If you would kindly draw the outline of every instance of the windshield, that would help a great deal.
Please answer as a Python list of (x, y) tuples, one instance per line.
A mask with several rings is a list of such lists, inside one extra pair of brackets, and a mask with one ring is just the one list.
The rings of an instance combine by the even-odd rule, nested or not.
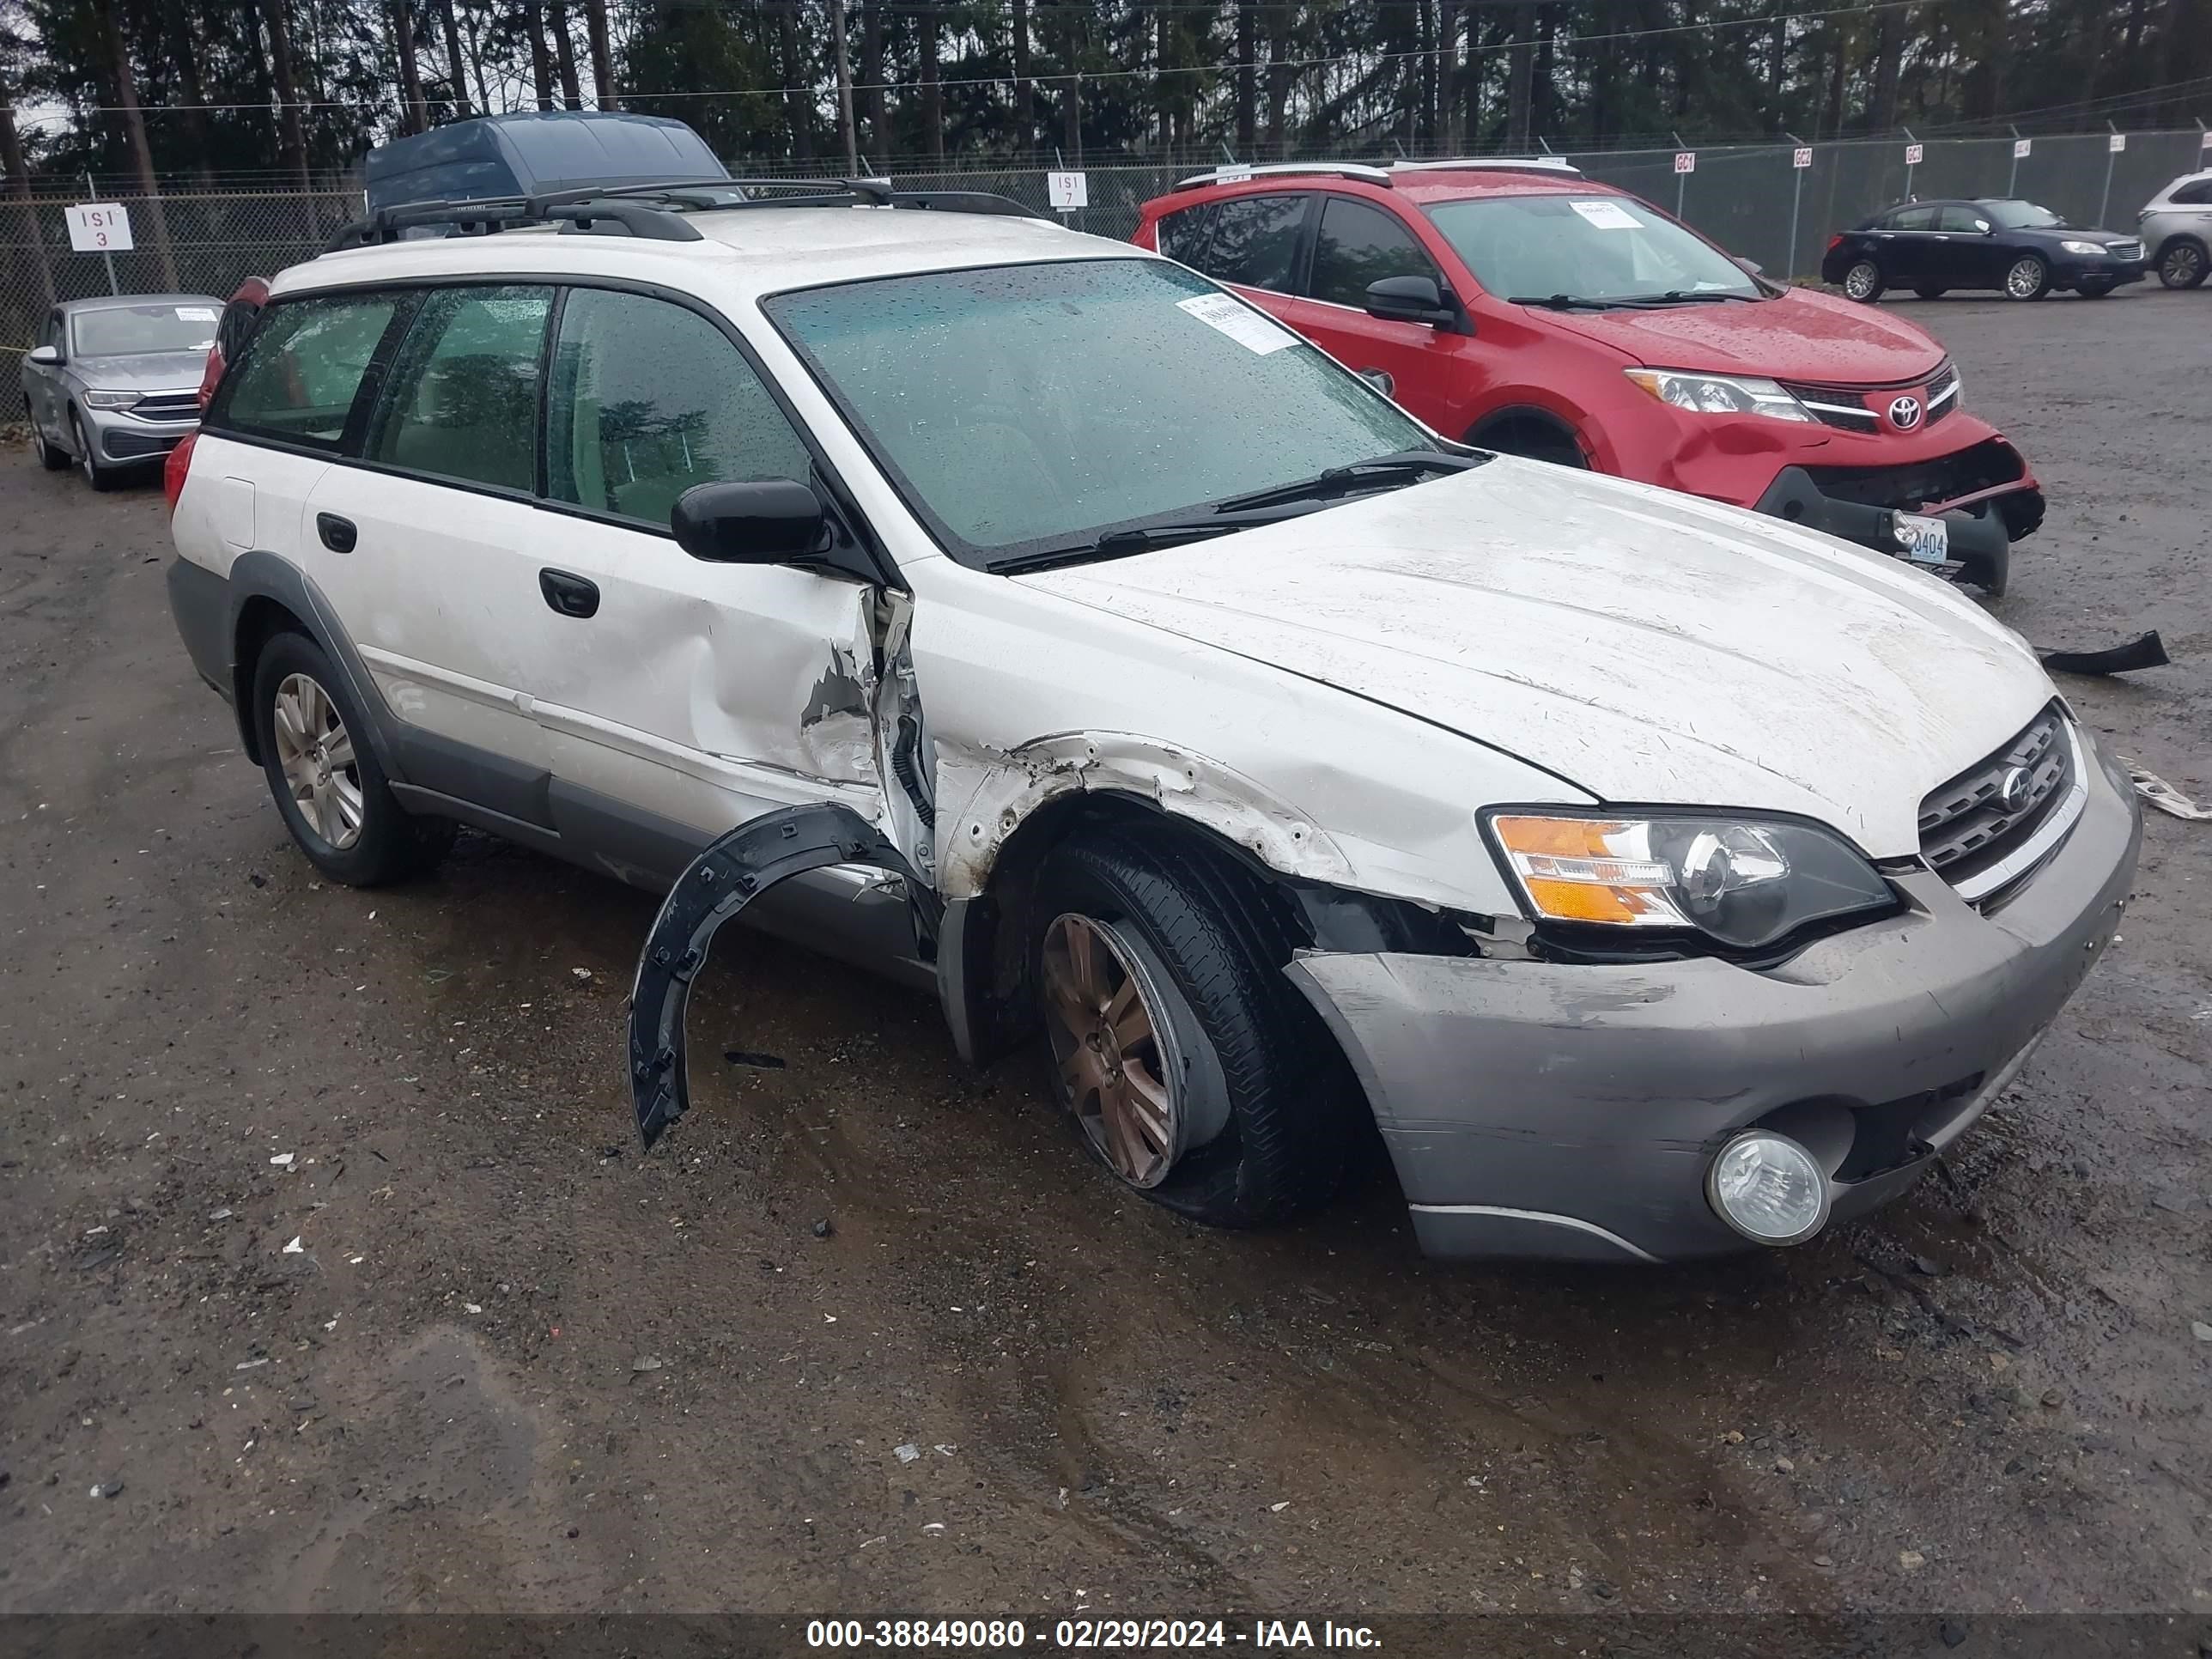
[(1432, 443), (1423, 428), (1362, 382), (1269, 319), (1193, 273), (1162, 260), (1130, 258), (965, 270), (850, 283), (773, 296), (763, 306), (915, 508), (955, 556), (984, 568), (1097, 537), (1107, 529), (1309, 478), (1328, 469)]
[(211, 301), (149, 304), (105, 307), (77, 313), (73, 319), (76, 356), (93, 357), (149, 353), (204, 351), (213, 344), (220, 314), (220, 304)]
[(2022, 200), (2005, 199), (1983, 202), (1978, 204), (2002, 227), (2014, 229), (2062, 227), (2065, 222), (2061, 216), (2039, 205)]
[(1489, 294), (1508, 300), (1580, 299), (1603, 301), (1630, 301), (1708, 295), (1763, 299), (1764, 291), (1744, 270), (1703, 240), (1655, 210), (1626, 197), (1530, 193), (1431, 204), (1427, 214)]

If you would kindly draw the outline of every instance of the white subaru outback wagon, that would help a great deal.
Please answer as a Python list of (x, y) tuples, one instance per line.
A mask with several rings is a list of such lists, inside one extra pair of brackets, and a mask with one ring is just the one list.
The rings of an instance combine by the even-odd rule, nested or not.
[[(938, 991), (960, 1052), (981, 1060), (1042, 1035), (1062, 1106), (1102, 1164), (1153, 1200), (1224, 1225), (1283, 1221), (1325, 1202), (1376, 1124), (1428, 1252), (1654, 1261), (1797, 1242), (1905, 1190), (2008, 1083), (2114, 933), (2141, 835), (2131, 791), (2018, 639), (1937, 579), (1784, 523), (1644, 486), (1453, 447), (1255, 309), (1175, 263), (976, 198), (903, 196), (872, 182), (768, 197), (719, 183), (389, 212), (284, 275), (173, 477), (173, 614), (306, 855), (329, 878), (368, 886), (423, 870), (464, 823), (664, 890), (725, 835), (782, 808), (845, 807), (893, 850), (890, 860), (831, 862), (764, 891), (745, 917)], [(403, 240), (404, 225), (443, 220), (459, 234)]]

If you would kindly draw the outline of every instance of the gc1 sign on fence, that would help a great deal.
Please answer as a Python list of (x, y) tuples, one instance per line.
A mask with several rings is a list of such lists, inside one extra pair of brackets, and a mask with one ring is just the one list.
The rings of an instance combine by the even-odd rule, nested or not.
[(1811, 147), (1797, 147), (1793, 149), (1792, 162), (1793, 167), (1799, 169), (1808, 169), (1813, 164), (1814, 152)]
[(133, 251), (135, 246), (127, 208), (118, 204), (79, 204), (66, 207), (65, 214), (72, 251), (106, 253)]
[(2018, 138), (2014, 141), (2012, 151), (2013, 160), (2027, 159), (2032, 155), (2032, 140), (2027, 138)]
[(1678, 174), (1692, 173), (1695, 171), (1695, 151), (1683, 151), (1674, 153), (1673, 161), (1673, 171)]
[(1909, 144), (1905, 147), (1905, 165), (1909, 167), (1913, 167), (1921, 164), (1923, 157), (1923, 145), (1916, 143)]

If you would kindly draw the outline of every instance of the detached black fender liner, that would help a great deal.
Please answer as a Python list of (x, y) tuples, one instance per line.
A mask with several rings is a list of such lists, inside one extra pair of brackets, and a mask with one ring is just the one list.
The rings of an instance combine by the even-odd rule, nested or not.
[(629, 1079), (641, 1137), (648, 1150), (689, 1108), (684, 1022), (691, 983), (705, 963), (714, 935), (760, 895), (790, 877), (835, 865), (863, 865), (879, 868), (903, 878), (921, 936), (933, 938), (938, 922), (938, 899), (895, 846), (873, 826), (846, 805), (821, 804), (783, 808), (756, 817), (712, 842), (692, 860), (668, 894), (646, 940), (633, 988), (629, 1031)]

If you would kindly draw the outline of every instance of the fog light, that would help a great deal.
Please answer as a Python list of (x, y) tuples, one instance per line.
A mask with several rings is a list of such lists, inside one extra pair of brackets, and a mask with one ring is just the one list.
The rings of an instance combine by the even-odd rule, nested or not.
[(1804, 1147), (1788, 1137), (1755, 1129), (1740, 1134), (1726, 1144), (1713, 1162), (1707, 1182), (1709, 1200), (1719, 1216), (1748, 1238), (1767, 1245), (1791, 1245), (1810, 1237), (1826, 1224), (1830, 1203), (1824, 1172)]

